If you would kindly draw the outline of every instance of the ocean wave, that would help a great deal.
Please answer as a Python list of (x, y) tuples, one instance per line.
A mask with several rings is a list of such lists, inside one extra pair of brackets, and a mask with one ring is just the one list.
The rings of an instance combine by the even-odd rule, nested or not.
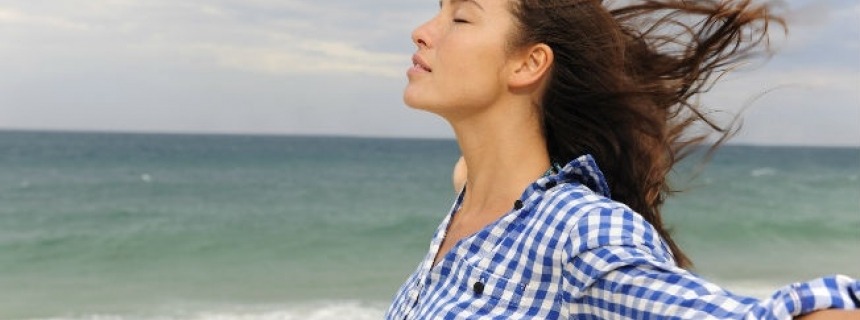
[(360, 320), (381, 319), (385, 311), (385, 304), (379, 303), (368, 303), (356, 301), (338, 301), (336, 302), (315, 302), (275, 307), (245, 307), (217, 308), (213, 311), (175, 312), (171, 314), (97, 314), (66, 316), (43, 318), (32, 318), (26, 320), (327, 320), (331, 319), (346, 320)]
[(777, 170), (773, 168), (769, 167), (761, 167), (763, 168), (758, 168), (753, 170), (750, 172), (750, 176), (755, 177), (772, 176), (776, 174)]
[[(39, 318), (31, 318), (25, 320), (336, 320), (361, 320), (382, 319), (387, 303), (382, 302), (342, 301), (314, 301), (298, 304), (262, 307), (254, 306), (213, 307), (210, 311), (205, 310), (192, 312), (165, 312), (160, 314), (152, 313), (146, 315), (138, 314), (96, 314)], [(763, 283), (751, 281), (720, 281), (719, 283), (725, 288), (734, 293), (761, 299), (768, 298), (779, 286), (772, 283)]]
[[(31, 318), (25, 320), (336, 320), (373, 320), (382, 318), (387, 306), (387, 302), (339, 301), (313, 301), (304, 303), (275, 306), (247, 306), (213, 307), (208, 310), (202, 310), (191, 312), (152, 312), (145, 314), (92, 314), (39, 318)], [(718, 281), (719, 284), (733, 293), (763, 299), (767, 298), (781, 286), (771, 283), (767, 283), (751, 281)]]
[(767, 299), (782, 286), (774, 283), (770, 283), (751, 281), (740, 281), (737, 280), (733, 281), (716, 281), (717, 284), (731, 292), (742, 295), (759, 299)]

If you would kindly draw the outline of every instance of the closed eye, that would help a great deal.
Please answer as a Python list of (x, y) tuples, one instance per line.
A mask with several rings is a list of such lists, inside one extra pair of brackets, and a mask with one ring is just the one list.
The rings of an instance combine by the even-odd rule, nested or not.
[(453, 20), (454, 23), (470, 23), (467, 20), (455, 18)]

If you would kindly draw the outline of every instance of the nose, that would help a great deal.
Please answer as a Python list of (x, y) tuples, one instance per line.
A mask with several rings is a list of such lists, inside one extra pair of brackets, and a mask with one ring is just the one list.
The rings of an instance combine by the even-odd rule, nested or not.
[(431, 25), (433, 20), (432, 19), (419, 26), (413, 31), (411, 35), (413, 43), (420, 49), (422, 48), (426, 48), (431, 46), (431, 34), (432, 36)]

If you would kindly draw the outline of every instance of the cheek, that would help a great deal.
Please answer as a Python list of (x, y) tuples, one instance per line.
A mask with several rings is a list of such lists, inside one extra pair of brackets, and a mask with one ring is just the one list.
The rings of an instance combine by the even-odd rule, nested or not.
[(504, 82), (501, 76), (501, 71), (504, 65), (503, 51), (493, 44), (489, 43), (456, 43), (451, 43), (451, 48), (458, 49), (438, 53), (439, 64), (444, 66), (444, 80), (440, 84), (446, 87), (448, 92), (455, 93), (459, 99), (474, 99), (482, 96), (495, 94), (497, 90), (504, 87)]

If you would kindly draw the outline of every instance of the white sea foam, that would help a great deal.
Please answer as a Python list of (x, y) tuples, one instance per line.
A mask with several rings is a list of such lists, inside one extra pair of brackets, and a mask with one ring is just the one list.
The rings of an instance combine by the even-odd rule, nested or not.
[[(763, 299), (769, 298), (774, 293), (782, 286), (776, 285), (772, 283), (765, 283), (749, 281), (716, 281), (720, 286), (736, 294)], [(787, 283), (783, 285), (789, 285)]]
[(33, 320), (330, 320), (361, 320), (380, 319), (384, 316), (385, 305), (381, 303), (366, 303), (355, 301), (341, 301), (337, 302), (313, 302), (309, 303), (274, 307), (241, 307), (219, 308), (215, 311), (177, 312), (170, 314), (133, 315), (105, 314), (98, 314), (29, 319)]
[[(372, 320), (381, 319), (385, 313), (386, 303), (380, 302), (370, 303), (355, 301), (319, 301), (300, 304), (260, 307), (219, 307), (212, 311), (174, 312), (170, 314), (130, 315), (106, 314), (98, 314), (29, 319), (30, 320)], [(742, 282), (720, 281), (721, 286), (734, 293), (761, 299), (769, 297), (779, 287), (772, 284), (752, 282)]]
[(768, 167), (764, 167), (762, 168), (758, 168), (751, 171), (750, 174), (753, 177), (771, 176), (776, 174), (777, 173), (776, 169)]
[[(278, 306), (247, 306), (217, 307), (210, 311), (178, 312), (143, 315), (98, 314), (29, 319), (30, 320), (368, 320), (382, 319), (388, 302), (377, 302), (371, 303), (356, 301), (317, 301), (298, 304), (294, 304)], [(741, 281), (717, 281), (721, 286), (734, 293), (761, 299), (768, 298), (779, 286), (769, 283), (765, 283)]]

